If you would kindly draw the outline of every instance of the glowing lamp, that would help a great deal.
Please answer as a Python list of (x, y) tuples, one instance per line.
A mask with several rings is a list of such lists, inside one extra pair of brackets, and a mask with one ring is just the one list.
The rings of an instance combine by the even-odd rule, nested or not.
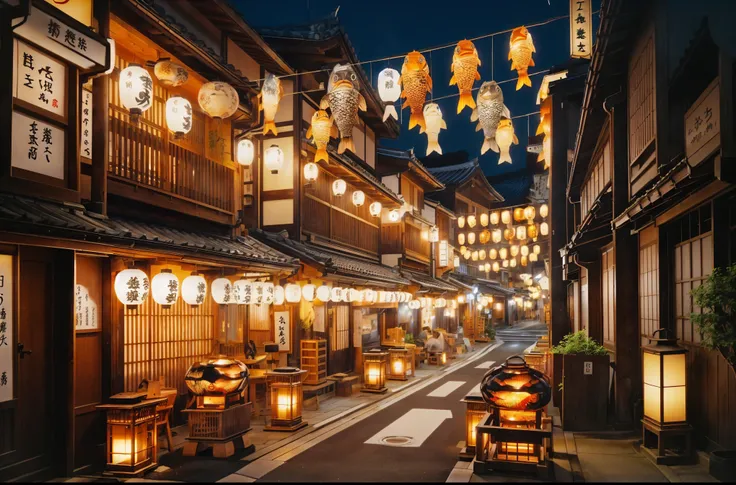
[(465, 303), (465, 296), (463, 295), (458, 295), (456, 300), (458, 304), (462, 304)]
[(476, 225), (476, 216), (474, 215), (471, 215), (467, 216), (467, 223), (470, 228), (474, 228)]
[(494, 229), (491, 234), (491, 238), (492, 242), (497, 243), (501, 242), (502, 238), (502, 231), (499, 229)]
[(509, 266), (509, 260), (505, 259), (502, 262), (502, 267), (504, 268), (508, 268)]
[(255, 150), (253, 142), (249, 138), (244, 138), (239, 141), (237, 147), (237, 161), (240, 165), (245, 166), (249, 166), (253, 163), (255, 155)]
[(115, 475), (132, 477), (156, 466), (157, 450), (157, 442), (156, 425), (157, 415), (156, 406), (161, 404), (161, 400), (145, 400), (135, 404), (108, 404), (96, 406), (96, 409), (106, 411), (106, 468)]
[(186, 99), (180, 96), (173, 96), (166, 101), (166, 122), (168, 127), (174, 134), (174, 139), (178, 139), (182, 137), (190, 131), (192, 126), (192, 107), (190, 102)]
[(519, 253), (519, 246), (517, 245), (511, 245), (509, 249), (510, 254), (512, 257), (516, 257)]
[(533, 247), (533, 253), (535, 254), (539, 254), (541, 253), (541, 249), (540, 245), (536, 244)]
[(206, 297), (207, 289), (207, 284), (204, 277), (195, 273), (187, 277), (182, 281), (181, 288), (181, 295), (184, 302), (190, 305), (199, 305), (203, 303)]
[(365, 200), (365, 194), (362, 190), (357, 190), (353, 192), (352, 196), (352, 200), (353, 204), (357, 207), (360, 207), (364, 204)]
[(399, 98), (401, 93), (401, 86), (399, 80), (400, 74), (397, 70), (390, 68), (385, 68), (378, 75), (377, 87), (380, 98), (386, 105), (383, 117), (384, 123), (390, 116), (398, 120), (398, 116), (396, 109), (393, 105)]
[(536, 239), (538, 235), (538, 232), (536, 224), (532, 223), (527, 226), (527, 237), (532, 239)]
[(263, 429), (269, 431), (295, 431), (308, 425), (302, 418), (302, 380), (306, 377), (307, 371), (296, 368), (278, 368), (266, 373), (266, 381), (270, 393), (271, 415), (271, 423)]
[(115, 278), (114, 287), (116, 295), (120, 302), (127, 306), (135, 306), (143, 304), (149, 295), (150, 287), (148, 276), (140, 269), (127, 269), (118, 273)]
[(529, 261), (534, 262), (538, 261), (538, 254), (536, 253), (531, 253), (529, 256)]
[(265, 151), (264, 158), (264, 168), (268, 170), (273, 174), (278, 174), (278, 171), (283, 167), (284, 161), (284, 154), (282, 149), (278, 145), (273, 144)]
[(524, 208), (520, 207), (518, 207), (514, 209), (513, 214), (513, 218), (515, 222), (520, 222), (524, 220)]
[(302, 294), (302, 290), (299, 284), (291, 283), (286, 285), (284, 289), (285, 301), (288, 303), (296, 303), (300, 302)]
[(499, 250), (499, 255), (500, 259), (505, 260), (508, 258), (508, 249), (504, 247)]
[(528, 256), (529, 254), (529, 249), (527, 245), (524, 245), (520, 246), (520, 252), (522, 256)]
[(464, 245), (466, 241), (465, 234), (463, 233), (458, 233), (458, 242), (460, 245)]
[(481, 232), (478, 237), (479, 239), (480, 244), (486, 244), (490, 242), (491, 236), (490, 231), (486, 229), (486, 230), (481, 231)]
[(498, 262), (497, 261), (493, 263), (492, 268), (494, 272), (498, 273), (500, 270), (500, 266)]
[(382, 393), (388, 391), (385, 386), (386, 374), (386, 370), (388, 358), (388, 352), (372, 351), (363, 353), (363, 386), (361, 390), (365, 392)]
[(151, 77), (147, 70), (137, 64), (134, 63), (129, 65), (119, 73), (119, 93), (121, 102), (125, 108), (129, 110), (132, 123), (137, 123), (139, 116), (144, 112), (149, 109), (152, 104), (153, 98), (153, 82)]
[(161, 305), (165, 308), (168, 308), (175, 303), (178, 298), (179, 292), (179, 280), (170, 269), (165, 269), (151, 279), (151, 294), (155, 302)]
[(475, 244), (476, 240), (476, 234), (473, 232), (469, 232), (467, 235), (467, 241), (469, 245), (471, 245)]
[(339, 197), (345, 194), (347, 186), (346, 183), (343, 179), (338, 179), (333, 182), (332, 187), (333, 195), (337, 197)]
[(467, 260), (471, 258), (472, 252), (470, 250), (466, 250), (463, 254), (464, 259)]
[(494, 260), (498, 258), (498, 251), (495, 249), (490, 249), (488, 253), (489, 259)]
[(542, 236), (547, 236), (549, 233), (549, 227), (547, 223), (546, 222), (542, 222), (540, 225), (539, 231)]
[(460, 264), (460, 260), (459, 256), (454, 256), (453, 261), (453, 265), (454, 267), (458, 267)]
[(528, 258), (526, 255), (522, 255), (520, 258), (520, 262), (521, 266), (526, 267), (528, 264)]
[(516, 227), (516, 238), (520, 241), (526, 240), (527, 238), (526, 226), (522, 225)]
[(334, 287), (331, 289), (330, 300), (331, 301), (335, 303), (336, 303), (340, 302), (344, 300), (344, 289), (339, 287)]
[(485, 250), (483, 249), (482, 248), (479, 252), (479, 260), (483, 261), (485, 260), (487, 255)]
[(549, 208), (547, 204), (542, 204), (539, 209), (539, 213), (540, 217), (545, 218), (548, 216), (549, 212)]
[(304, 178), (307, 182), (307, 183), (311, 183), (317, 180), (319, 171), (317, 164), (313, 162), (310, 162), (305, 165), (303, 170)]
[[(284, 304), (285, 300), (285, 288), (279, 285), (274, 286), (274, 305), (280, 305)], [(236, 284), (234, 285), (237, 285), (237, 281)]]
[(515, 268), (517, 266), (517, 262), (516, 258), (511, 258), (509, 261), (509, 265), (511, 268)]
[(458, 227), (462, 229), (465, 225), (465, 217), (463, 216), (459, 216), (457, 220)]
[(361, 292), (353, 288), (351, 288), (346, 290), (345, 295), (345, 301), (350, 302), (359, 302), (361, 299)]
[(487, 262), (484, 266), (484, 270), (486, 273), (490, 272), (491, 268), (491, 264)]
[(330, 289), (326, 284), (322, 284), (321, 286), (317, 288), (316, 293), (316, 298), (322, 302), (326, 302), (330, 301), (331, 293)]
[(374, 217), (379, 217), (381, 213), (382, 208), (382, 204), (381, 203), (376, 201), (376, 202), (371, 203), (369, 207), (369, 213)]
[(511, 215), (510, 211), (506, 210), (505, 210), (501, 212), (501, 222), (504, 224), (509, 224), (511, 221)]
[(489, 222), (489, 217), (488, 213), (487, 213), (483, 212), (485, 213), (480, 214), (479, 219), (481, 226), (486, 227), (488, 226)]
[(499, 212), (495, 211), (490, 213), (490, 224), (494, 225), (498, 225), (500, 220), (500, 216)]
[(232, 284), (230, 280), (226, 278), (218, 278), (213, 281), (211, 285), (211, 293), (214, 301), (218, 304), (226, 304), (235, 303), (233, 297)]
[(387, 378), (390, 380), (407, 380), (407, 371), (411, 369), (411, 363), (409, 359), (412, 358), (411, 351), (405, 348), (391, 348), (388, 350), (389, 358), (389, 369)]
[(364, 290), (363, 291), (363, 301), (367, 303), (375, 303), (377, 299), (377, 292), (371, 289), (366, 289)]
[(479, 256), (479, 252), (476, 250), (477, 251), (473, 251), (472, 250), (471, 257), (473, 261), (478, 261)]
[(432, 226), (429, 230), (429, 242), (438, 242), (439, 240), (439, 228), (436, 226)]
[(389, 220), (392, 222), (398, 222), (400, 219), (400, 214), (398, 209), (392, 209), (389, 213)]
[(237, 91), (231, 86), (224, 82), (208, 82), (201, 86), (198, 93), (198, 102), (202, 110), (209, 116), (215, 119), (222, 119), (230, 117), (236, 112), (240, 101)]
[(644, 423), (659, 426), (668, 426), (674, 424), (684, 424), (686, 420), (686, 372), (687, 350), (677, 345), (677, 339), (672, 337), (668, 329), (659, 329), (649, 338), (650, 344), (642, 348), (643, 354), (644, 410)]
[(524, 209), (524, 216), (530, 223), (534, 220), (536, 213), (535, 209), (532, 205), (528, 206)]
[(312, 284), (305, 284), (301, 289), (302, 297), (305, 301), (309, 302), (313, 302), (316, 296), (316, 286)]
[(515, 236), (515, 232), (513, 228), (505, 228), (503, 232), (503, 236), (506, 241), (511, 241), (513, 240)]

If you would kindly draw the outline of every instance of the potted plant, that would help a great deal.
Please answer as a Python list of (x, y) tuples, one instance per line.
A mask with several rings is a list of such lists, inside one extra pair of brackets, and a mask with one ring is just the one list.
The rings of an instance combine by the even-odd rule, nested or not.
[(560, 355), (562, 362), (561, 401), (563, 429), (567, 431), (589, 431), (605, 429), (606, 423), (609, 382), (609, 368), (610, 358), (607, 350), (593, 339), (588, 336), (585, 331), (579, 331), (563, 337), (559, 344), (551, 348), (551, 354)]
[[(691, 318), (702, 337), (702, 346), (708, 349), (718, 351), (729, 365), (732, 371), (736, 374), (736, 263), (726, 268), (715, 268), (701, 286), (691, 291), (695, 304), (702, 308), (703, 313), (692, 313)], [(708, 465), (710, 474), (722, 481), (736, 481), (736, 450), (732, 449), (713, 451)]]

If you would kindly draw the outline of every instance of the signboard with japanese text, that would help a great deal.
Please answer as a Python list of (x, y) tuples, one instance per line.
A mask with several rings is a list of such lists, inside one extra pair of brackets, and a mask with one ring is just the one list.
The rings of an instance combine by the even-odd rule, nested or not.
[(685, 114), (685, 153), (691, 166), (695, 166), (703, 161), (720, 146), (720, 109), (719, 82), (717, 78), (699, 97)]
[(572, 58), (591, 58), (592, 54), (592, 27), (591, 0), (570, 0), (570, 54)]
[(438, 258), (440, 267), (445, 267), (449, 266), (449, 248), (447, 240), (442, 240), (439, 244), (439, 253)]
[(12, 121), (12, 147), (11, 166), (62, 180), (64, 180), (65, 132), (56, 126), (16, 111), (14, 111)]
[(84, 330), (97, 330), (99, 326), (97, 309), (97, 305), (94, 300), (90, 296), (89, 290), (84, 286), (80, 284), (77, 284), (75, 290), (75, 328), (77, 331)]
[(57, 116), (62, 119), (66, 119), (66, 89), (67, 69), (64, 64), (21, 41), (14, 40), (14, 60), (13, 95), (16, 98)]
[(290, 311), (280, 311), (274, 312), (275, 332), (275, 339), (279, 346), (279, 352), (290, 352), (291, 348), (290, 343)]
[(13, 399), (13, 369), (15, 349), (13, 342), (13, 284), (14, 280), (13, 263), (13, 256), (9, 255), (0, 255), (0, 402), (5, 402)]
[(80, 148), (80, 156), (90, 159), (92, 158), (92, 93), (86, 89), (82, 89), (81, 104), (81, 122), (80, 129), (81, 133)]
[(325, 315), (326, 305), (314, 305), (315, 319), (314, 317), (313, 330), (316, 332), (325, 332)]

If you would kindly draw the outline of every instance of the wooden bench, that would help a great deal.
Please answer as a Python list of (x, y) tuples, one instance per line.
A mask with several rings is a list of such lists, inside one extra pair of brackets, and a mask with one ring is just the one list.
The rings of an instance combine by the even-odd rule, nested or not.
[(335, 392), (337, 396), (344, 397), (348, 397), (352, 395), (352, 392), (354, 383), (359, 382), (359, 376), (355, 375), (340, 374), (336, 374), (327, 378), (327, 379), (335, 382), (336, 388)]
[(335, 395), (335, 380), (329, 380), (317, 385), (303, 385), (303, 403), (305, 407), (309, 406), (312, 404), (316, 404), (315, 410), (319, 410), (319, 402), (326, 400)]

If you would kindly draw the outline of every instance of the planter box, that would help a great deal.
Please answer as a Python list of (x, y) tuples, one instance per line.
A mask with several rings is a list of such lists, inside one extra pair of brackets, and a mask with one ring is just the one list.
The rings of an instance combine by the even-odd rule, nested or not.
[(562, 423), (564, 431), (598, 431), (606, 428), (609, 391), (609, 385), (610, 359), (608, 355), (602, 356), (580, 355), (564, 355), (562, 359), (562, 380), (563, 384), (562, 399)]

